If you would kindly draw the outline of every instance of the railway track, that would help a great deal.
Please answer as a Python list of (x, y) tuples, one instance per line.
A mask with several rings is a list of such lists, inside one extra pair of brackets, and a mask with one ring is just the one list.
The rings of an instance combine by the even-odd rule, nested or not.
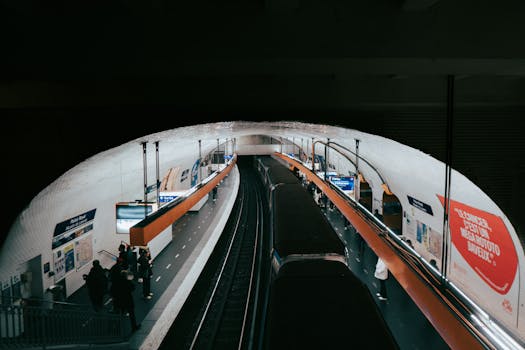
[(256, 268), (258, 245), (263, 219), (263, 210), (261, 202), (261, 192), (254, 176), (247, 170), (243, 170), (244, 178), (241, 182), (238, 199), (239, 203), (235, 218), (229, 218), (235, 221), (225, 256), (219, 265), (212, 291), (207, 302), (190, 345), (189, 349), (238, 349), (243, 348), (243, 342), (247, 343), (245, 336), (250, 334), (255, 306), (254, 298), (257, 276), (258, 272)]

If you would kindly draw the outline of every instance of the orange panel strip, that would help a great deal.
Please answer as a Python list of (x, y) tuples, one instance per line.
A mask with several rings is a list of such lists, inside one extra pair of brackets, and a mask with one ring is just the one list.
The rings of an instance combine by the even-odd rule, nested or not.
[(189, 197), (155, 220), (143, 227), (131, 227), (130, 232), (130, 244), (133, 246), (144, 246), (164, 230), (185, 214), (208, 193), (229, 173), (236, 163), (236, 158), (235, 156), (231, 163), (213, 179), (195, 192)]
[(375, 228), (371, 227), (364, 218), (360, 216), (356, 210), (349, 205), (344, 198), (310, 170), (297, 161), (279, 153), (274, 155), (281, 158), (304, 173), (309, 180), (314, 182), (327, 196), (356, 229), (359, 234), (363, 237), (370, 247), (384, 262), (399, 283), (447, 343), (453, 349), (485, 349), (482, 345), (458, 318), (463, 316), (454, 314), (445, 304), (444, 300), (436, 296), (430, 286), (423, 282), (420, 278), (407, 264), (378, 234)]

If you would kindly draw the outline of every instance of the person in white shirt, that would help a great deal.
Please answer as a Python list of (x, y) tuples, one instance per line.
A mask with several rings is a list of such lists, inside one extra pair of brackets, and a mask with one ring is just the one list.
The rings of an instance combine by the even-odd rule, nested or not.
[(388, 271), (387, 267), (384, 262), (381, 258), (378, 258), (378, 262), (377, 260), (374, 276), (374, 277), (378, 279), (380, 283), (380, 291), (376, 294), (380, 300), (384, 301), (387, 300), (386, 284), (386, 280), (388, 277)]

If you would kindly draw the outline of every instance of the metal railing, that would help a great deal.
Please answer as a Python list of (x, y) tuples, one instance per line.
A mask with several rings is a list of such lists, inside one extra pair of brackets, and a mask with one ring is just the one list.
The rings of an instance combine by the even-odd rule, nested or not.
[(123, 324), (123, 316), (107, 312), (97, 312), (89, 310), (85, 306), (66, 303), (51, 303), (44, 306), (12, 305), (0, 304), (0, 349), (34, 347), (40, 347), (44, 348), (48, 346), (74, 344), (98, 344), (123, 342), (127, 339), (126, 329)]
[(116, 261), (118, 257), (118, 256), (104, 249), (103, 249), (99, 251), (98, 250), (98, 254), (104, 253), (108, 255), (114, 260)]

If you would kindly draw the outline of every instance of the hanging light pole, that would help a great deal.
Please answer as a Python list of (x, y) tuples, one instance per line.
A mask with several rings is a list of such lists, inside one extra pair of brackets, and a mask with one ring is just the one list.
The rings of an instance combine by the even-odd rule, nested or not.
[(315, 172), (315, 146), (314, 139), (312, 136), (312, 171)]
[(217, 171), (219, 168), (219, 163), (220, 165), (219, 156), (219, 138), (215, 139), (217, 140), (217, 146), (215, 154), (217, 155), (213, 158), (216, 158), (217, 164)]
[(360, 188), (359, 169), (359, 144), (360, 140), (359, 139), (355, 139), (356, 149), (356, 171), (354, 189), (355, 187), (355, 197), (356, 201), (359, 201), (360, 197)]
[(160, 186), (160, 178), (159, 159), (159, 141), (155, 141), (156, 153), (156, 182), (157, 208), (161, 207), (160, 206), (160, 196), (159, 192)]
[(449, 248), (450, 234), (450, 203), (452, 160), (453, 133), (454, 111), (454, 91), (455, 75), (447, 75), (447, 101), (446, 124), (446, 138), (447, 146), (446, 150), (445, 171), (444, 205), (443, 229), (442, 250), (441, 268), (440, 270), (442, 281), (445, 282), (447, 277)]
[(309, 144), (309, 140), (307, 137), (306, 141), (307, 145), (306, 146), (306, 150), (305, 154), (306, 158), (306, 163), (308, 160), (308, 154), (310, 146)]
[(325, 162), (324, 167), (324, 181), (328, 180), (327, 179), (328, 163), (328, 161), (327, 144), (325, 144), (324, 151), (324, 158)]
[(143, 165), (144, 185), (144, 210), (145, 218), (147, 215), (147, 141), (145, 141), (141, 143), (143, 148)]
[(199, 150), (199, 174), (199, 178), (198, 183), (201, 183), (202, 181), (202, 160), (201, 140), (198, 140)]
[(299, 156), (302, 161), (301, 154), (303, 153), (300, 153), (303, 152), (304, 154), (304, 147), (303, 138), (301, 138), (301, 152), (300, 152), (299, 151)]

